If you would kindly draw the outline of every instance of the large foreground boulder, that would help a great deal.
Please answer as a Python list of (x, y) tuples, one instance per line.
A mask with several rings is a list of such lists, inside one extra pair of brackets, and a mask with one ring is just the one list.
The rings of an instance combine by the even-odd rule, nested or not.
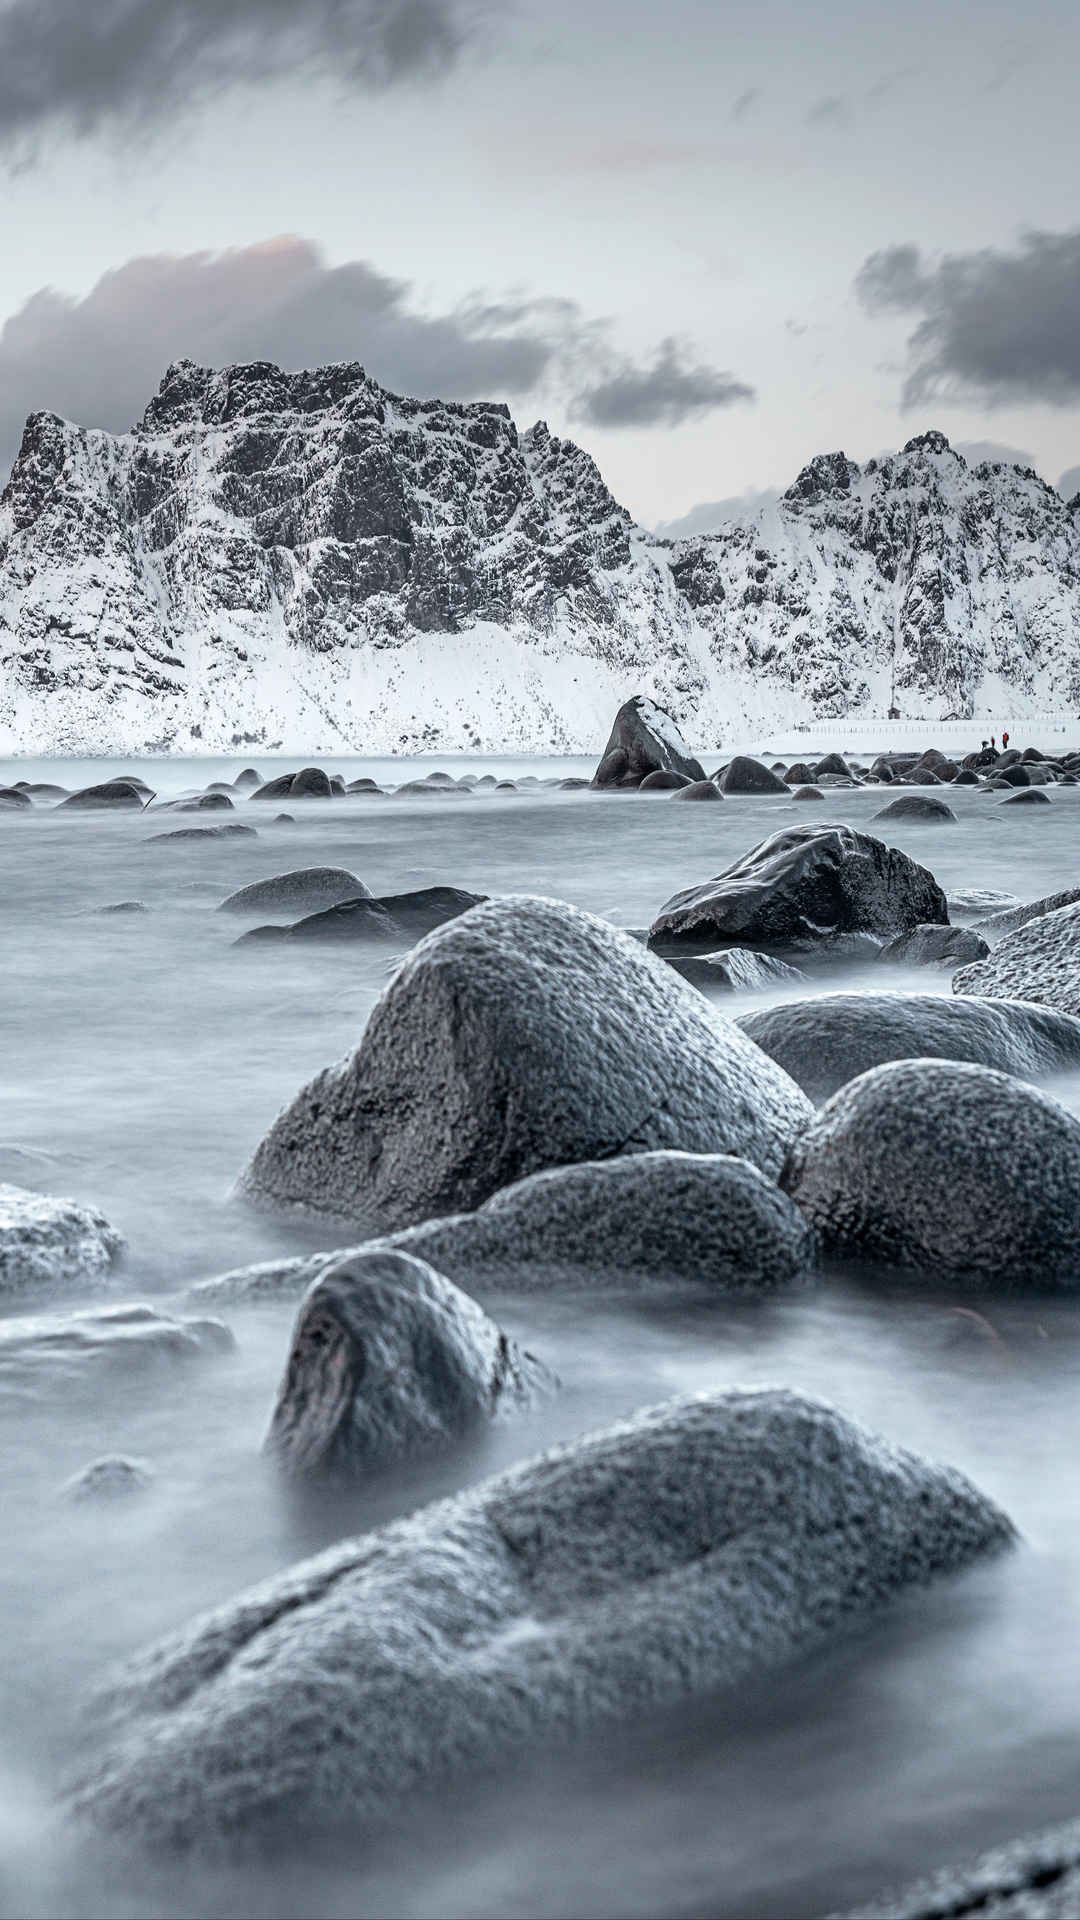
[(502, 1769), (537, 1752), (771, 1670), (876, 1610), (902, 1591), (964, 1568), (1013, 1541), (1010, 1521), (961, 1475), (886, 1444), (826, 1406), (784, 1391), (728, 1392), (666, 1404), (542, 1456), (381, 1530), (331, 1548), (213, 1612), (132, 1661), (94, 1701), (95, 1754), (85, 1761), (69, 1795), (76, 1809), (106, 1831), (156, 1847), (209, 1849), (269, 1841), (284, 1829), (379, 1823), (423, 1790)]
[(313, 914), (348, 900), (371, 897), (369, 888), (348, 870), (328, 868), (303, 868), (286, 872), (248, 885), (229, 895), (221, 904), (220, 910), (244, 914), (279, 913)]
[(315, 1211), (389, 1230), (441, 1214), (474, 1208), (502, 1186), (542, 1168), (664, 1147), (738, 1154), (774, 1175), (810, 1107), (796, 1085), (696, 991), (611, 924), (562, 903), (523, 895), (487, 901), (427, 936), (406, 959), (376, 1005), (357, 1053), (317, 1076), (276, 1120), (241, 1179), (239, 1192), (258, 1204)]
[(145, 1304), (126, 1304), (69, 1313), (35, 1313), (0, 1321), (0, 1405), (36, 1400), (64, 1408), (75, 1396), (113, 1407), (120, 1384), (154, 1379), (233, 1348), (234, 1337), (220, 1320), (202, 1316), (195, 1318), (163, 1312)]
[(1004, 1074), (975, 1065), (920, 1059), (877, 1067), (840, 1089), (793, 1148), (781, 1182), (822, 1237), (827, 1251), (840, 1257), (884, 1263), (937, 1288), (1032, 1292), (1080, 1292), (1080, 1121), (1048, 1095)]
[(738, 1017), (737, 1024), (818, 1103), (873, 1067), (902, 1059), (939, 1058), (989, 1067), (1027, 1080), (1080, 1067), (1080, 1019), (1019, 1001), (915, 994), (854, 992), (836, 993), (755, 1010)]
[(73, 1200), (27, 1191), (9, 1184), (0, 1184), (0, 1296), (30, 1290), (104, 1285), (125, 1247), (125, 1237), (97, 1209)]
[(902, 1890), (886, 1894), (850, 1914), (846, 1920), (1069, 1920), (1080, 1913), (1080, 1819), (1063, 1826), (1017, 1839), (960, 1866), (951, 1866)]
[(700, 953), (735, 944), (766, 948), (807, 947), (837, 935), (866, 934), (889, 937), (923, 923), (944, 924), (947, 920), (946, 898), (930, 872), (898, 849), (845, 825), (788, 828), (769, 837), (714, 879), (676, 894), (666, 902), (650, 929), (649, 945), (660, 951), (679, 949)]
[(592, 784), (597, 787), (639, 786), (646, 777), (658, 771), (673, 771), (694, 782), (705, 778), (704, 767), (691, 756), (675, 722), (650, 700), (638, 694), (625, 702), (618, 712)]
[(953, 977), (954, 993), (997, 995), (1024, 999), (1080, 1016), (1080, 902), (1037, 917), (1008, 935), (985, 958), (961, 968)]
[(492, 1422), (520, 1413), (556, 1388), (555, 1378), (542, 1363), (516, 1346), (468, 1295), (423, 1261), (401, 1252), (375, 1247), (338, 1258), (323, 1272), (303, 1302), (294, 1331), (286, 1371), (265, 1446), (290, 1476), (351, 1478), (390, 1463), (453, 1446)]

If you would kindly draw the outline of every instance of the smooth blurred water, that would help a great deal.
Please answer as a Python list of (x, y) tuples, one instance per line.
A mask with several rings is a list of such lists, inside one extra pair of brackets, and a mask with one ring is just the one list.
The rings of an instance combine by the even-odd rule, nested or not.
[[(1077, 1318), (1070, 1309), (1011, 1310), (1004, 1351), (955, 1348), (948, 1299), (915, 1303), (830, 1289), (766, 1309), (571, 1297), (496, 1302), (498, 1317), (562, 1373), (566, 1392), (532, 1422), (500, 1432), (467, 1458), (416, 1470), (335, 1502), (287, 1502), (258, 1454), (293, 1319), (289, 1306), (231, 1315), (238, 1349), (201, 1370), (112, 1383), (99, 1395), (2, 1414), (5, 1550), (0, 1588), (0, 1910), (13, 1915), (817, 1914), (1021, 1828), (1078, 1811), (1073, 1761), (1080, 1732), (1080, 1527), (1071, 1466), (1080, 1443)], [(895, 1439), (958, 1464), (1010, 1510), (1027, 1541), (1017, 1558), (905, 1605), (796, 1671), (572, 1756), (534, 1759), (518, 1779), (417, 1810), (388, 1841), (209, 1874), (190, 1867), (156, 1879), (130, 1861), (103, 1859), (55, 1824), (48, 1797), (68, 1755), (82, 1691), (107, 1663), (307, 1552), (626, 1410), (683, 1390), (768, 1380), (818, 1392)], [(0, 814), (4, 912), (0, 1177), (94, 1201), (127, 1231), (131, 1251), (115, 1297), (169, 1301), (187, 1282), (249, 1259), (323, 1243), (326, 1232), (262, 1219), (229, 1203), (230, 1185), (265, 1128), (306, 1077), (356, 1044), (391, 961), (381, 947), (233, 948), (244, 923), (215, 909), (229, 891), (294, 866), (343, 865), (379, 894), (432, 884), (554, 894), (634, 927), (646, 925), (670, 893), (720, 870), (772, 830), (813, 819), (869, 824), (888, 792), (832, 793), (816, 808), (771, 797), (693, 806), (659, 795), (540, 791), (287, 805), (296, 824), (273, 826), (274, 807), (241, 806), (258, 839), (153, 843), (151, 836), (215, 816)], [(1028, 898), (1079, 882), (1080, 789), (1056, 789), (1048, 807), (1003, 808), (992, 794), (950, 791), (957, 825), (888, 827), (883, 836), (930, 865), (943, 886), (1001, 887)], [(95, 1456), (116, 1450), (143, 1458), (156, 1472), (152, 1491), (128, 1503), (73, 1508), (59, 1500), (60, 1483)], [(166, 795), (238, 772), (239, 761), (127, 764)], [(874, 965), (842, 982), (948, 992), (947, 974), (888, 972)], [(442, 760), (451, 772), (561, 774), (582, 765)], [(106, 779), (116, 766), (0, 768), (2, 778)], [(328, 769), (389, 779), (388, 763), (325, 762)], [(138, 898), (148, 914), (100, 916), (103, 905)], [(1080, 1078), (1054, 1089), (1080, 1108)], [(795, 996), (839, 984), (819, 976)]]

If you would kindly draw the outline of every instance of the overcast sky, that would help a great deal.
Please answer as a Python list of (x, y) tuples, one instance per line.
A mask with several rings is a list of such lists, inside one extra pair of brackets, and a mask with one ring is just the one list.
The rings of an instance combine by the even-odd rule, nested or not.
[(88, 423), (124, 428), (140, 413), (169, 359), (273, 358), (289, 366), (356, 358), (389, 385), (420, 394), (506, 398), (522, 426), (541, 414), (594, 452), (613, 489), (646, 524), (677, 521), (708, 504), (786, 485), (812, 453), (840, 448), (861, 460), (936, 424), (957, 441), (1016, 449), (1053, 482), (1080, 463), (1080, 134), (1075, 104), (1080, 22), (1074, 0), (1035, 0), (1022, 16), (999, 0), (820, 0), (814, 9), (785, 0), (455, 0), (0, 0), (0, 153), (6, 166), (0, 258), (0, 461), (10, 462), (26, 412), (45, 405)]

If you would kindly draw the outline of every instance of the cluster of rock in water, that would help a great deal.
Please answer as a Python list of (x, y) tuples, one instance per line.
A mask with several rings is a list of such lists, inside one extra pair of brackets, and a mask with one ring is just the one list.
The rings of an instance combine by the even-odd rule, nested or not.
[[(974, 892), (948, 899), (926, 867), (871, 833), (808, 824), (775, 833), (717, 877), (677, 892), (636, 936), (566, 904), (525, 895), (486, 899), (445, 888), (375, 899), (353, 874), (308, 868), (242, 888), (221, 903), (232, 916), (299, 915), (274, 936), (377, 937), (407, 948), (351, 1056), (316, 1075), (275, 1120), (237, 1182), (246, 1205), (321, 1219), (328, 1251), (221, 1274), (191, 1289), (188, 1316), (117, 1307), (8, 1322), (0, 1337), (0, 1395), (91, 1387), (124, 1341), (148, 1363), (207, 1355), (232, 1339), (218, 1315), (269, 1299), (295, 1298), (299, 1307), (266, 1449), (292, 1481), (367, 1476), (408, 1457), (448, 1450), (560, 1390), (550, 1367), (508, 1337), (481, 1302), (507, 1290), (684, 1288), (737, 1300), (811, 1287), (836, 1264), (864, 1285), (938, 1289), (952, 1301), (1080, 1288), (1080, 1121), (1032, 1082), (1080, 1065), (1080, 888), (1026, 906)], [(93, 1739), (69, 1797), (96, 1824), (152, 1845), (208, 1847), (339, 1818), (378, 1823), (415, 1791), (504, 1766), (518, 1754), (769, 1670), (899, 1594), (1011, 1544), (1011, 1521), (961, 1475), (891, 1447), (826, 1405), (783, 1390), (706, 1394), (650, 1409), (289, 1570), (131, 1661), (94, 1701)], [(35, 1299), (61, 1275), (99, 1283), (122, 1255), (121, 1237), (92, 1210), (0, 1187), (0, 1278)], [(834, 992), (727, 1018), (709, 993), (850, 952), (956, 967), (954, 996)], [(705, 777), (633, 703), (621, 713), (597, 778), (692, 793)], [(68, 1486), (69, 1498), (139, 1491), (143, 1464), (105, 1459)], [(791, 791), (781, 781), (750, 789), (736, 760), (712, 791)], [(1041, 778), (1046, 762), (998, 757), (994, 774)], [(891, 785), (926, 777), (881, 761), (868, 776)], [(306, 797), (291, 780), (254, 791), (271, 802)], [(822, 765), (787, 772), (850, 785), (855, 776)]]

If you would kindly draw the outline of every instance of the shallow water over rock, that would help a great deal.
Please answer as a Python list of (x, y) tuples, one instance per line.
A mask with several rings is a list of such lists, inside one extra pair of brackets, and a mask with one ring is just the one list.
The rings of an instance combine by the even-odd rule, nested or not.
[[(1070, 1761), (1080, 1730), (1080, 1523), (1069, 1477), (1080, 1439), (1080, 1318), (1068, 1304), (985, 1303), (984, 1321), (948, 1294), (913, 1300), (848, 1282), (763, 1303), (551, 1292), (484, 1300), (499, 1324), (560, 1374), (562, 1395), (455, 1456), (343, 1492), (290, 1496), (260, 1452), (296, 1316), (292, 1300), (233, 1312), (215, 1303), (238, 1343), (195, 1372), (111, 1373), (107, 1391), (0, 1413), (5, 1462), (5, 1545), (0, 1624), (9, 1656), (0, 1669), (0, 1909), (6, 1915), (691, 1915), (815, 1915), (874, 1898), (885, 1888), (1077, 1811)], [(402, 1808), (400, 1831), (378, 1845), (293, 1846), (283, 1860), (158, 1872), (57, 1826), (50, 1797), (69, 1756), (81, 1698), (107, 1666), (298, 1558), (674, 1392), (768, 1383), (817, 1394), (899, 1443), (959, 1467), (1012, 1515), (1026, 1540), (1014, 1558), (900, 1603), (886, 1618), (767, 1682), (560, 1755), (541, 1755), (501, 1785)], [(671, 890), (703, 882), (803, 813), (792, 799), (730, 794), (722, 807), (672, 806), (671, 795), (520, 788), (520, 780), (591, 773), (593, 762), (446, 761), (447, 771), (514, 777), (519, 792), (454, 789), (447, 797), (290, 799), (291, 826), (237, 795), (236, 818), (259, 835), (157, 842), (160, 821), (128, 812), (14, 810), (0, 819), (5, 898), (4, 1101), (0, 1140), (9, 1179), (99, 1207), (129, 1241), (111, 1296), (166, 1307), (192, 1282), (227, 1268), (326, 1246), (327, 1228), (257, 1216), (229, 1202), (231, 1184), (281, 1107), (319, 1070), (354, 1047), (396, 956), (384, 946), (234, 945), (236, 920), (215, 910), (236, 889), (299, 867), (347, 868), (378, 897), (437, 886), (549, 894), (633, 928), (649, 925)], [(883, 790), (830, 790), (814, 815), (881, 835), (929, 868), (943, 889), (990, 888), (1027, 900), (1076, 885), (1080, 790), (1055, 788), (1049, 808), (999, 808), (979, 790), (950, 789), (956, 824), (872, 822)], [(239, 772), (241, 762), (3, 765), (0, 782), (43, 779), (73, 790), (136, 771), (163, 799)], [(840, 989), (882, 989), (882, 968), (866, 962), (724, 998), (725, 1013)], [(142, 1462), (151, 1478), (135, 1500), (70, 1502), (58, 1491), (90, 1462), (114, 1455)], [(432, 764), (326, 760), (325, 771), (389, 786), (429, 772)], [(949, 994), (949, 975), (896, 967), (889, 990)], [(1080, 1074), (1050, 1088), (1080, 1113)], [(102, 915), (97, 909), (133, 898), (150, 912)], [(264, 782), (286, 769), (263, 758)]]

